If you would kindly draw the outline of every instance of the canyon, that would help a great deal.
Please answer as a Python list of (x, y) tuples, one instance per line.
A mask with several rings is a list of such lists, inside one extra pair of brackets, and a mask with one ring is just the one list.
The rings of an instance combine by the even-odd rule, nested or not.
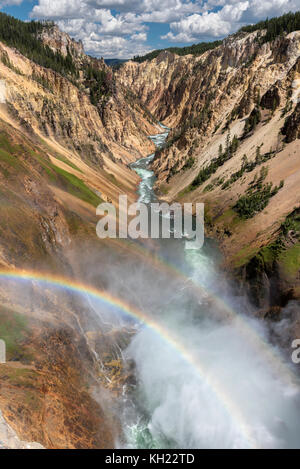
[[(241, 31), (225, 39), (220, 45), (199, 55), (177, 55), (164, 50), (153, 60), (129, 61), (116, 68), (109, 68), (103, 60), (86, 56), (82, 46), (53, 25), (47, 25), (38, 32), (38, 41), (72, 65), (64, 73), (42, 65), (6, 42), (0, 41), (1, 102), (0, 107), (0, 268), (1, 272), (39, 272), (40, 277), (75, 279), (155, 315), (163, 303), (167, 312), (174, 291), (182, 287), (182, 303), (191, 309), (191, 325), (200, 303), (213, 315), (219, 314), (212, 297), (217, 293), (199, 297), (199, 288), (167, 275), (165, 263), (154, 256), (158, 246), (111, 240), (99, 240), (96, 235), (96, 208), (103, 200), (118, 206), (119, 196), (126, 194), (130, 203), (137, 200), (142, 175), (137, 172), (141, 159), (151, 156), (145, 169), (156, 177), (154, 189), (160, 201), (205, 202), (206, 236), (217, 241), (222, 260), (218, 270), (209, 270), (209, 255), (199, 254), (204, 263), (203, 283), (213, 275), (226, 275), (234, 285), (235, 300), (240, 308), (247, 302), (247, 312), (270, 325), (275, 342), (285, 349), (292, 338), (299, 337), (300, 261), (300, 151), (300, 32), (296, 30), (264, 42), (265, 30)], [(0, 337), (8, 343), (8, 360), (0, 369), (0, 446), (6, 433), (4, 446), (59, 448), (111, 448), (124, 445), (122, 421), (124, 390), (136, 387), (135, 365), (143, 376), (143, 364), (134, 363), (134, 347), (142, 351), (135, 320), (126, 321), (82, 293), (57, 286), (63, 281), (40, 281), (32, 275), (29, 281), (13, 279), (0, 283)], [(276, 323), (282, 320), (290, 321), (284, 337), (276, 330)], [(138, 434), (145, 444), (148, 429)], [(128, 347), (132, 354), (131, 359), (123, 360)], [(178, 264), (185, 254), (178, 248)], [(162, 137), (161, 123), (169, 129)], [(142, 332), (146, 346), (149, 340), (147, 332)], [(189, 265), (196, 262), (194, 253)]]
[[(197, 57), (193, 56), (176, 56), (168, 52), (161, 52), (156, 59), (140, 63), (128, 62), (118, 71), (117, 78), (122, 85), (134, 86), (139, 97), (152, 113), (172, 129), (166, 147), (156, 153), (153, 169), (159, 178), (156, 185), (162, 199), (184, 202), (204, 202), (206, 206), (206, 226), (209, 234), (218, 239), (225, 256), (226, 267), (248, 282), (251, 293), (260, 291), (256, 303), (263, 308), (283, 302), (286, 296), (299, 296), (299, 256), (293, 267), (287, 261), (289, 249), (276, 259), (267, 249), (280, 236), (280, 226), (288, 218), (297, 216), (295, 211), (299, 205), (299, 142), (297, 137), (299, 106), (300, 36), (298, 31), (262, 44), (263, 31), (241, 32), (224, 40), (223, 44)], [(269, 169), (264, 181), (277, 186), (284, 180), (284, 186), (269, 202), (267, 209), (258, 212), (250, 218), (239, 217), (233, 208), (239, 199), (248, 194), (254, 177), (259, 178), (259, 172), (264, 165)], [(194, 182), (202, 168), (212, 168), (199, 184)], [(232, 142), (236, 144), (228, 158), (219, 158)], [(295, 252), (297, 249), (297, 235), (289, 247)], [(257, 279), (252, 284), (251, 275)], [(279, 289), (280, 294), (273, 293)]]

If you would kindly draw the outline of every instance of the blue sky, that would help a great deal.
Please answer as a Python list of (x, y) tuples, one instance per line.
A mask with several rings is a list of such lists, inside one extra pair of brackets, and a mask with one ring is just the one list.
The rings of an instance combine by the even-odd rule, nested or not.
[(129, 58), (135, 55), (140, 55), (157, 48), (164, 48), (172, 46), (182, 46), (205, 41), (210, 41), (222, 38), (236, 31), (243, 25), (253, 23), (266, 18), (280, 15), (286, 12), (300, 10), (300, 0), (0, 0), (0, 8), (5, 12), (24, 20), (33, 19), (50, 19), (55, 21), (62, 29), (78, 40), (82, 40), (86, 51), (92, 55), (107, 58)]

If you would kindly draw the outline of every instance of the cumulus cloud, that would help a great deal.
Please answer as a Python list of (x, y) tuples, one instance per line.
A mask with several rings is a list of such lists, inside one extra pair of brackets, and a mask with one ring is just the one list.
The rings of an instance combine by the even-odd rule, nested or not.
[(39, 0), (38, 5), (35, 5), (30, 15), (34, 18), (43, 19), (41, 18), (54, 19), (68, 18), (71, 19), (85, 17), (87, 13), (86, 4), (80, 0)]
[(123, 12), (134, 12), (137, 14), (142, 14), (144, 13), (149, 14), (157, 12), (161, 12), (167, 10), (176, 10), (182, 14), (190, 13), (196, 11), (199, 7), (202, 2), (200, 1), (178, 0), (86, 0), (88, 4), (95, 8), (107, 8), (112, 9)]
[(139, 19), (135, 13), (127, 12), (117, 14), (113, 14), (106, 6), (112, 7), (114, 3), (109, 1), (97, 2), (91, 2), (79, 0), (40, 0), (38, 5), (33, 8), (31, 15), (33, 18), (54, 20), (62, 30), (66, 32), (77, 40), (82, 40), (86, 51), (91, 54), (108, 58), (128, 58), (135, 54), (143, 54), (149, 52), (150, 48), (145, 46), (147, 26)]
[(248, 9), (245, 14), (243, 18), (244, 22), (256, 21), (268, 17), (272, 17), (281, 15), (290, 11), (295, 11), (299, 10), (300, 6), (300, 0), (263, 0), (265, 1), (257, 0), (251, 0)]
[(137, 33), (139, 34), (135, 34), (131, 36), (131, 40), (144, 41), (148, 40), (147, 39), (147, 34), (145, 33)]
[[(152, 50), (146, 43), (147, 39), (147, 32), (152, 23), (168, 24), (170, 28), (169, 32), (161, 37), (167, 47), (168, 42), (188, 43), (217, 38), (221, 38), (235, 31), (245, 24), (253, 23), (259, 20), (299, 9), (300, 0), (133, 0), (38, 0), (38, 4), (34, 6), (31, 16), (38, 19), (51, 19), (57, 22), (62, 29), (77, 39), (82, 39), (87, 52), (97, 56), (126, 58)], [(23, 0), (6, 0), (13, 4)]]
[(16, 6), (20, 5), (23, 1), (24, 0), (2, 0), (4, 1), (0, 1), (0, 8), (2, 8), (6, 6)]
[(138, 38), (133, 37), (128, 39), (122, 37), (112, 36), (104, 38), (100, 39), (95, 39), (94, 37), (88, 38), (84, 40), (84, 45), (86, 49), (98, 56), (102, 56), (108, 58), (117, 58), (121, 59), (130, 57), (134, 54), (135, 55), (143, 55), (149, 52), (151, 49), (143, 44), (144, 39)]
[(200, 11), (202, 2), (201, 0), (188, 1), (186, 0), (39, 0), (39, 4), (33, 7), (32, 16), (39, 18), (76, 18), (82, 16), (91, 18), (94, 15), (103, 10), (116, 10), (121, 17), (129, 13), (138, 18), (139, 22), (150, 21), (164, 22), (178, 19), (183, 15), (189, 14)]
[(202, 15), (194, 14), (178, 22), (171, 23), (171, 31), (169, 33), (162, 37), (162, 39), (168, 39), (172, 41), (185, 42), (190, 42), (201, 36), (206, 36), (217, 37), (228, 34), (231, 30), (231, 23), (227, 21), (224, 21), (218, 13), (207, 13), (207, 12)]
[(150, 48), (144, 44), (147, 39), (147, 32), (133, 32), (135, 31), (144, 30), (145, 26), (141, 25), (128, 24), (124, 26), (121, 22), (117, 23), (113, 20), (107, 17), (107, 21), (100, 24), (95, 23), (83, 19), (61, 20), (57, 22), (58, 26), (64, 31), (77, 40), (82, 40), (85, 50), (94, 55), (107, 58), (119, 58), (121, 59), (130, 57), (134, 54), (142, 55), (149, 52)]
[[(220, 38), (234, 32), (244, 25), (264, 19), (267, 17), (273, 17), (291, 11), (296, 11), (300, 6), (299, 0), (249, 0), (245, 1), (235, 0), (209, 0), (205, 5), (206, 11), (201, 14), (194, 14), (181, 19), (180, 21), (171, 22), (170, 27), (170, 32), (161, 37), (173, 42), (191, 42), (199, 40), (202, 38)], [(220, 8), (215, 12), (210, 10)]]
[(177, 22), (175, 22), (170, 25), (172, 31), (163, 37), (172, 41), (189, 42), (195, 40), (200, 36), (211, 37), (220, 37), (231, 33), (234, 28), (236, 23), (239, 22), (244, 11), (246, 11), (249, 6), (249, 1), (244, 2), (239, 2), (235, 4), (227, 4), (219, 12), (205, 12), (201, 15), (197, 14), (192, 15)]

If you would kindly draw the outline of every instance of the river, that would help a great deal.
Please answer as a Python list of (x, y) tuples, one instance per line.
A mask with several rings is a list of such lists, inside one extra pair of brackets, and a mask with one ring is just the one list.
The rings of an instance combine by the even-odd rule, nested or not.
[[(141, 275), (136, 282), (138, 292), (143, 291), (137, 283), (145, 283), (145, 290), (138, 300), (152, 316), (154, 326), (140, 328), (126, 351), (126, 359), (134, 361), (136, 381), (133, 391), (125, 399), (123, 422), (125, 441), (121, 446), (131, 448), (300, 448), (300, 403), (299, 382), (291, 363), (285, 361), (279, 350), (269, 342), (269, 332), (264, 323), (253, 318), (253, 309), (243, 294), (238, 297), (219, 266), (219, 254), (215, 244), (207, 239), (203, 248), (198, 250), (186, 249), (185, 240), (162, 240), (157, 242), (160, 261), (170, 278), (158, 284)], [(141, 178), (139, 189), (139, 201), (148, 204), (158, 199), (153, 191), (155, 176), (150, 167), (154, 154), (135, 162), (132, 167)], [(164, 143), (170, 130), (163, 126), (164, 132), (151, 138), (158, 148)], [(279, 334), (283, 325), (279, 323), (275, 326)]]

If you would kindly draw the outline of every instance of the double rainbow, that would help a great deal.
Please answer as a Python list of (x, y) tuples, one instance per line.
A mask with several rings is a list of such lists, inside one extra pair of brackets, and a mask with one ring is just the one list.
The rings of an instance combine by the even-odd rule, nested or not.
[[(43, 285), (64, 290), (71, 293), (87, 295), (97, 300), (105, 306), (123, 313), (129, 317), (134, 319), (157, 334), (177, 353), (190, 365), (194, 368), (204, 384), (209, 387), (228, 414), (238, 426), (249, 447), (258, 448), (258, 444), (252, 430), (246, 421), (243, 413), (225, 390), (224, 385), (213, 376), (207, 366), (187, 348), (180, 338), (152, 317), (124, 301), (104, 291), (77, 281), (73, 279), (31, 271), (17, 270), (0, 270), (0, 279), (5, 280), (30, 282), (35, 281)], [(274, 352), (272, 347), (266, 342), (262, 338), (245, 320), (221, 300), (210, 293), (218, 309), (223, 311), (226, 316), (234, 320), (237, 326), (259, 353), (263, 353), (267, 363), (272, 365), (278, 377), (293, 385), (298, 381), (291, 369), (282, 361), (281, 357)], [(188, 280), (182, 273), (159, 258), (156, 258), (156, 266), (170, 274), (171, 273), (182, 279)], [(196, 290), (207, 295), (207, 290), (194, 283)]]
[(46, 286), (52, 287), (64, 290), (72, 293), (88, 295), (96, 299), (106, 306), (117, 310), (132, 318), (136, 319), (142, 324), (157, 334), (170, 346), (190, 365), (194, 368), (201, 379), (210, 389), (214, 394), (227, 412), (231, 419), (237, 424), (240, 431), (250, 448), (258, 448), (258, 443), (254, 437), (251, 429), (247, 423), (242, 413), (228, 394), (224, 391), (223, 386), (215, 377), (211, 375), (210, 370), (196, 357), (191, 353), (181, 341), (180, 338), (170, 333), (165, 327), (143, 312), (104, 291), (99, 290), (91, 286), (80, 283), (72, 279), (35, 272), (18, 270), (11, 271), (0, 271), (0, 279), (4, 280), (37, 282)]
[(257, 352), (261, 354), (267, 364), (272, 367), (277, 376), (289, 386), (292, 385), (300, 386), (299, 377), (284, 361), (279, 350), (269, 344), (257, 330), (249, 319), (238, 313), (228, 304), (219, 297), (212, 291), (198, 283), (194, 278), (186, 276), (180, 269), (169, 263), (157, 255), (154, 256), (148, 248), (127, 241), (127, 249), (134, 249), (135, 254), (137, 252), (143, 257), (143, 261), (147, 261), (152, 267), (167, 275), (189, 284), (193, 290), (200, 298), (207, 297), (211, 300), (219, 314), (228, 320), (233, 321), (235, 326), (244, 337), (250, 345), (254, 347)]

